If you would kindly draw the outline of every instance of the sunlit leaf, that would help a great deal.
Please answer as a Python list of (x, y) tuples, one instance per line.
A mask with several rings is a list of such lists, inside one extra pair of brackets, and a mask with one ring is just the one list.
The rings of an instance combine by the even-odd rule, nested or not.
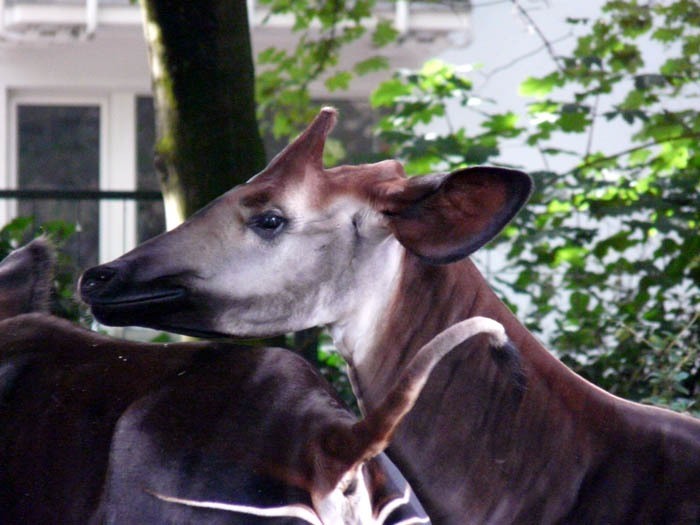
[(543, 97), (547, 95), (556, 87), (561, 85), (561, 81), (557, 73), (553, 73), (541, 78), (531, 77), (528, 78), (520, 84), (519, 93), (524, 96)]

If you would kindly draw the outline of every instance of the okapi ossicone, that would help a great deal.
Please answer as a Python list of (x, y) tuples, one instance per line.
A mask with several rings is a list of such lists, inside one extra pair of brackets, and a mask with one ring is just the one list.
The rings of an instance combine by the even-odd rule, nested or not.
[[(283, 349), (243, 347), (226, 342), (155, 344), (124, 341), (100, 335), (48, 314), (18, 314), (0, 321), (0, 524), (15, 524), (158, 523), (255, 524), (308, 523), (316, 525), (377, 524), (409, 525), (429, 522), (405, 480), (383, 453), (398, 423), (411, 408), (433, 367), (445, 354), (466, 339), (478, 334), (489, 335), (495, 350), (508, 348), (503, 326), (487, 318), (471, 319), (453, 326), (429, 342), (406, 369), (382, 404), (359, 421), (341, 405), (328, 383), (303, 358)], [(0, 263), (0, 276), (12, 267), (19, 254), (48, 248), (40, 242)], [(0, 289), (2, 299), (25, 292), (22, 288)], [(25, 271), (34, 270), (28, 258)]]
[(399, 162), (390, 160), (373, 164), (325, 169), (321, 161), (324, 143), (337, 118), (334, 109), (325, 108), (311, 125), (249, 182), (230, 190), (177, 228), (139, 246), (111, 263), (87, 270), (82, 277), (81, 294), (99, 320), (112, 325), (141, 325), (184, 333), (204, 335), (267, 336), (325, 324), (349, 365), (352, 384), (365, 413), (373, 412), (420, 347), (451, 324), (476, 316), (490, 317), (504, 325), (522, 360), (520, 375), (482, 351), (487, 342), (475, 337), (445, 358), (430, 377), (415, 406), (398, 429), (388, 452), (416, 491), (432, 520), (439, 524), (492, 523), (700, 523), (700, 422), (690, 417), (620, 399), (583, 380), (550, 354), (499, 300), (467, 256), (494, 237), (528, 200), (532, 186), (530, 177), (519, 171), (487, 166), (407, 179)]

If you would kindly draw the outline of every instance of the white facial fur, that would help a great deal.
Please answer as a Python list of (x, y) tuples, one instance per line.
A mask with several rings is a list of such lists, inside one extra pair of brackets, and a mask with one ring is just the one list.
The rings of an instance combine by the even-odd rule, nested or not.
[[(274, 209), (289, 220), (284, 230), (272, 240), (264, 240), (245, 224), (249, 217), (261, 211), (242, 209), (243, 221), (231, 227), (231, 209), (226, 209), (227, 203), (221, 202), (221, 209), (211, 209), (212, 217), (206, 217), (208, 223), (222, 224), (207, 252), (192, 254), (194, 265), (202, 264), (201, 278), (194, 281), (194, 289), (200, 286), (202, 295), (219, 298), (218, 315), (213, 327), (217, 331), (255, 336), (294, 331), (318, 325), (329, 325), (334, 337), (345, 357), (356, 363), (363, 359), (362, 352), (372, 346), (369, 338), (394, 292), (403, 249), (389, 232), (382, 216), (357, 199), (347, 196), (339, 197), (320, 210), (313, 206), (312, 198), (300, 188), (288, 188), (282, 202), (272, 203), (264, 209)], [(352, 324), (352, 332), (345, 329)], [(201, 255), (202, 263), (196, 260)]]

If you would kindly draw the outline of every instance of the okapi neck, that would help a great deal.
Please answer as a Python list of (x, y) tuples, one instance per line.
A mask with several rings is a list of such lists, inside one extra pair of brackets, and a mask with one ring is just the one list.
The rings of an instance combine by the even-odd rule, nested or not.
[[(529, 389), (541, 389), (561, 406), (587, 420), (595, 427), (604, 426), (612, 396), (575, 374), (546, 349), (532, 333), (527, 330), (493, 291), (472, 261), (468, 259), (448, 265), (428, 265), (408, 252), (404, 257), (396, 293), (380, 323), (383, 326), (365, 360), (350, 370), (353, 384), (362, 407), (370, 410), (380, 403), (393, 384), (393, 380), (422, 346), (441, 331), (461, 320), (477, 316), (489, 317), (502, 324), (517, 354), (518, 364)], [(468, 351), (454, 353), (453, 360), (460, 359), (474, 362), (474, 367), (466, 367), (467, 375), (450, 376), (458, 390), (462, 390), (464, 385), (476, 381), (483, 385), (481, 377), (475, 377), (483, 372), (485, 368), (498, 368), (489, 350), (486, 338), (477, 337), (467, 345)], [(501, 389), (500, 382), (513, 380), (504, 369), (492, 375), (490, 387)], [(430, 381), (426, 389), (448, 389), (449, 385), (438, 385)], [(586, 410), (593, 402), (599, 409), (591, 413)]]

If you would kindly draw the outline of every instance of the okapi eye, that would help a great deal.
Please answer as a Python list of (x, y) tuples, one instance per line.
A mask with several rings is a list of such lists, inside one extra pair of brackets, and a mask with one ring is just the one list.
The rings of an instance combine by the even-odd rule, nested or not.
[(248, 225), (262, 238), (268, 240), (276, 236), (283, 228), (287, 224), (287, 219), (283, 217), (276, 212), (268, 212), (254, 216), (248, 221)]

